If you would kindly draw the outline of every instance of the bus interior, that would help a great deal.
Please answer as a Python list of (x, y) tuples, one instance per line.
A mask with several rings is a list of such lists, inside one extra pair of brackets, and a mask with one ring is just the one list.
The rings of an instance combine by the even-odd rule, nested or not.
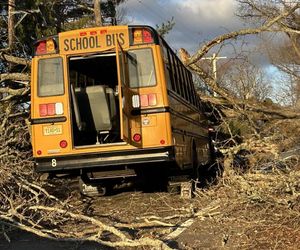
[(72, 126), (74, 147), (115, 143), (121, 142), (120, 133), (120, 115), (118, 95), (118, 87), (116, 53), (108, 53), (106, 54), (100, 54), (85, 56), (77, 56), (69, 58), (69, 74), (72, 112)]

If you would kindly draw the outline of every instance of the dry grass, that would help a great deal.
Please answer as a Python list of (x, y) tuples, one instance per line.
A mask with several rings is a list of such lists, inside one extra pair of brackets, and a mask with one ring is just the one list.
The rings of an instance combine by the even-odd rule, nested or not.
[(223, 177), (216, 186), (212, 186), (206, 190), (197, 190), (196, 194), (199, 201), (206, 199), (219, 202), (221, 215), (217, 219), (217, 223), (226, 233), (226, 241), (224, 245), (231, 249), (240, 247), (244, 249), (298, 249), (300, 240), (300, 165), (288, 165), (283, 169), (278, 169), (275, 163), (272, 168), (267, 169), (260, 169), (256, 166), (244, 173), (239, 172), (228, 166), (225, 169)]
[[(32, 163), (26, 156), (31, 153), (26, 150), (21, 154), (19, 149), (11, 150), (11, 146), (4, 143), (8, 138), (2, 137), (3, 143), (10, 151), (0, 157), (3, 164), (1, 170), (2, 179), (0, 183), (1, 191), (0, 213), (3, 224), (21, 228), (21, 224), (27, 231), (31, 230), (42, 237), (81, 239), (91, 240), (111, 246), (120, 246), (120, 244), (113, 245), (108, 237), (104, 243), (98, 235), (101, 230), (112, 232), (127, 240), (125, 246), (135, 246), (142, 243), (145, 245), (162, 244), (162, 241), (151, 241), (151, 239), (164, 239), (174, 228), (190, 218), (195, 218), (194, 228), (187, 230), (195, 235), (195, 240), (191, 237), (186, 237), (187, 241), (184, 246), (177, 246), (186, 249), (196, 249), (203, 248), (205, 239), (210, 238), (210, 247), (233, 249), (239, 248), (246, 249), (297, 249), (300, 240), (300, 170), (297, 151), (293, 151), (293, 145), (297, 145), (299, 138), (293, 136), (286, 123), (276, 126), (271, 126), (265, 129), (269, 136), (259, 140), (250, 138), (242, 144), (228, 150), (224, 162), (224, 173), (217, 184), (204, 189), (197, 189), (195, 193), (196, 197), (191, 200), (184, 200), (176, 196), (163, 193), (139, 193), (132, 192), (99, 199), (84, 199), (73, 192), (67, 182), (57, 186), (40, 182), (32, 173)], [(234, 161), (235, 157), (242, 149), (246, 149), (247, 154), (242, 157), (246, 166), (238, 166)], [(9, 241), (9, 232), (6, 226), (3, 234)], [(275, 131), (274, 127), (280, 128), (282, 132)], [(294, 125), (293, 129), (299, 129)], [(145, 243), (142, 238), (147, 239)]]

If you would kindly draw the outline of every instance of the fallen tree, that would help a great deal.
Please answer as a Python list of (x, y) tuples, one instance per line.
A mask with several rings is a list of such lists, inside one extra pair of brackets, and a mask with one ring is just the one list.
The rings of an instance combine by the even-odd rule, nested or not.
[[(0, 73), (0, 80), (3, 85), (0, 89), (2, 110), (1, 116), (0, 157), (1, 166), (0, 197), (0, 224), (21, 229), (49, 239), (73, 241), (75, 240), (92, 241), (111, 247), (126, 247), (149, 246), (159, 249), (170, 249), (163, 241), (146, 237), (134, 237), (128, 234), (124, 229), (131, 228), (140, 228), (149, 226), (170, 227), (177, 226), (171, 219), (177, 218), (210, 217), (220, 213), (213, 206), (206, 210), (190, 211), (184, 214), (161, 217), (152, 215), (131, 223), (114, 223), (108, 224), (73, 207), (67, 196), (64, 200), (56, 197), (50, 192), (51, 188), (39, 180), (38, 176), (33, 173), (33, 165), (30, 144), (30, 136), (28, 128), (28, 106), (23, 110), (21, 106), (28, 101), (30, 76), (29, 72), (30, 64), (28, 59), (9, 54), (11, 48), (4, 48), (0, 56), (3, 64), (9, 65), (6, 71)], [(298, 34), (299, 30), (286, 26), (284, 21), (300, 9), (300, 3), (272, 18), (260, 27), (233, 32), (216, 38), (204, 45), (195, 55), (191, 56), (184, 50), (180, 50), (181, 59), (187, 66), (201, 77), (203, 81), (218, 96), (204, 96), (203, 93), (199, 93), (203, 101), (208, 103), (211, 112), (217, 115), (217, 131), (223, 131), (227, 137), (221, 139), (217, 137), (217, 143), (225, 158), (225, 167), (229, 169), (234, 165), (235, 157), (243, 150), (247, 152), (246, 156), (248, 163), (254, 166), (263, 166), (267, 162), (286, 162), (286, 158), (281, 155), (283, 148), (278, 145), (284, 142), (287, 149), (296, 141), (290, 138), (292, 132), (296, 130), (296, 124), (294, 120), (299, 118), (299, 113), (279, 105), (260, 102), (253, 100), (241, 100), (220, 84), (216, 82), (213, 76), (198, 64), (198, 61), (216, 46), (228, 40), (242, 36), (264, 32), (276, 32), (283, 27), (285, 32), (289, 34)], [(232, 123), (235, 119), (242, 125), (246, 124), (246, 134), (234, 131), (237, 127)], [(283, 128), (294, 125), (293, 129), (290, 133)], [(85, 226), (80, 229), (75, 227), (82, 222)], [(67, 224), (73, 226), (73, 230), (64, 226)], [(264, 121), (261, 125), (256, 121)]]

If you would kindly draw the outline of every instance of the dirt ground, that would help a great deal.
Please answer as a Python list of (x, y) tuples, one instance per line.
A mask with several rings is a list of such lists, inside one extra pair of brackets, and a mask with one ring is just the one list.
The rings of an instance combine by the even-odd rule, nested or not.
[[(164, 192), (153, 191), (148, 193), (134, 188), (120, 190), (110, 196), (94, 198), (83, 197), (70, 185), (60, 186), (55, 193), (65, 194), (59, 198), (70, 197), (70, 202), (78, 211), (98, 219), (107, 224), (115, 226), (133, 238), (149, 237), (162, 240), (174, 249), (299, 249), (300, 235), (300, 172), (299, 168), (286, 171), (272, 171), (268, 173), (257, 172), (242, 174), (226, 173), (223, 179), (218, 184), (205, 189), (196, 189), (194, 199), (182, 199), (179, 194), (171, 194)], [(92, 242), (80, 242), (52, 241), (23, 232), (15, 230), (6, 231), (6, 236), (1, 232), (0, 250), (62, 250), (74, 249), (78, 250), (111, 249)], [(154, 220), (162, 224), (153, 226), (141, 226), (140, 223), (147, 223)], [(64, 226), (72, 230), (76, 227), (90, 227), (86, 225), (69, 225)], [(129, 224), (133, 225), (131, 227), (121, 226)]]

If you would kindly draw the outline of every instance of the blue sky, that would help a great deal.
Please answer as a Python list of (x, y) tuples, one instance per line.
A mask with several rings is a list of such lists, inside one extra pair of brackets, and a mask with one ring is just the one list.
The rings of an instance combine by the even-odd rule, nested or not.
[(235, 15), (237, 8), (235, 0), (180, 0), (129, 0), (122, 6), (125, 10), (129, 23), (134, 24), (145, 24), (154, 26), (170, 20), (173, 16), (176, 24), (173, 29), (166, 38), (172, 48), (177, 49), (183, 47), (192, 53), (196, 51), (200, 43), (211, 39), (218, 35), (228, 32), (228, 31), (240, 29), (244, 26)]

